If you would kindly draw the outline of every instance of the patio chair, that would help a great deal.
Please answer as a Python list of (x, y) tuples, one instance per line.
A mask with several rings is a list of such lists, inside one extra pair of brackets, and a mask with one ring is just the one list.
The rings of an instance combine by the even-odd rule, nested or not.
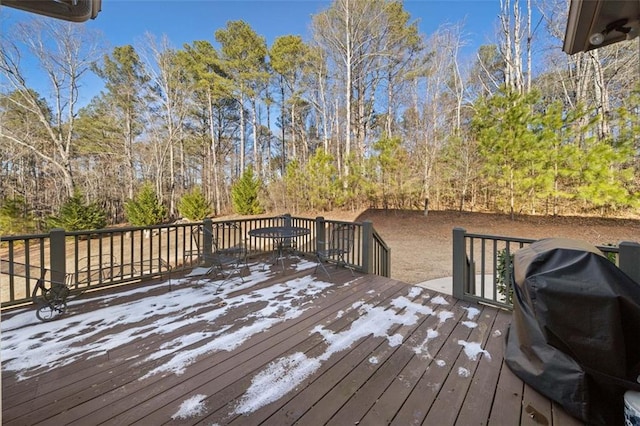
[(330, 238), (327, 245), (325, 241), (318, 241), (318, 247), (326, 247), (316, 252), (317, 260), (317, 264), (314, 273), (316, 273), (319, 266), (330, 278), (331, 275), (324, 264), (330, 261), (335, 261), (336, 268), (342, 265), (351, 271), (352, 276), (354, 276), (354, 270), (346, 261), (345, 256), (351, 252), (354, 245), (356, 225), (352, 224), (336, 224), (332, 229)]
[[(279, 248), (280, 252), (285, 252), (296, 253), (298, 250), (297, 240), (294, 238), (287, 238), (280, 241)], [(292, 223), (291, 216), (287, 215), (283, 215), (276, 217), (276, 226), (285, 227), (291, 227)]]
[(209, 253), (200, 245), (206, 238), (197, 238), (194, 240), (198, 251), (198, 258), (200, 265), (193, 269), (186, 277), (198, 277), (197, 284), (206, 276), (219, 276), (219, 282), (216, 288), (216, 293), (220, 292), (222, 285), (229, 281), (235, 274), (244, 283), (244, 278), (242, 274), (247, 265), (247, 252), (245, 244), (240, 242), (230, 247), (224, 248), (220, 248), (218, 239), (205, 228), (201, 225), (198, 230), (204, 235), (211, 238), (212, 244), (212, 249)]

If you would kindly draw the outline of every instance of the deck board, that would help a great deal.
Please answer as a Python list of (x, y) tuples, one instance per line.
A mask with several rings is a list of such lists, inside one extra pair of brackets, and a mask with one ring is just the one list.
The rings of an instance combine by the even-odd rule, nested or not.
[[(270, 360), (275, 359), (287, 353), (298, 352), (309, 353), (322, 342), (319, 335), (312, 335), (296, 332), (299, 330), (306, 331), (316, 324), (326, 322), (340, 310), (348, 307), (353, 301), (350, 297), (344, 304), (337, 304), (333, 301), (326, 307), (320, 303), (314, 308), (318, 313), (317, 317), (312, 319), (308, 324), (301, 324), (295, 329), (296, 333), (289, 336), (291, 329), (285, 331), (287, 335), (279, 344), (271, 347), (265, 352), (259, 354), (260, 356), (249, 355), (246, 351), (241, 354), (248, 359), (247, 363), (234, 357), (234, 361), (237, 365), (226, 373), (224, 377), (208, 385), (211, 390), (222, 389), (222, 391), (215, 394), (211, 399), (219, 401), (228, 401), (240, 397), (246, 389), (253, 373), (265, 366), (265, 359)], [(357, 292), (350, 291), (349, 294), (360, 297), (363, 301), (374, 296), (366, 294), (376, 286), (365, 284), (361, 290)], [(389, 286), (384, 293), (396, 294), (403, 286)], [(212, 409), (225, 408), (221, 403), (207, 405)], [(348, 317), (343, 317), (338, 323), (348, 324)], [(273, 338), (265, 340), (265, 345), (273, 343)], [(147, 422), (153, 422), (155, 418), (147, 418)], [(385, 285), (381, 280), (379, 285)]]
[(506, 426), (510, 425), (519, 424), (522, 410), (522, 400), (524, 383), (514, 375), (502, 359), (497, 387), (495, 389), (495, 394), (489, 419), (489, 425), (502, 425)]
[[(361, 389), (365, 384), (370, 385), (373, 374), (378, 371), (378, 366), (390, 368), (392, 364), (390, 358), (399, 346), (391, 347), (384, 338), (375, 337), (369, 339), (372, 343), (367, 347), (368, 351), (359, 350), (359, 356), (351, 363), (355, 364), (346, 375), (334, 374), (328, 381), (336, 384), (300, 419), (303, 423), (316, 420), (323, 424), (332, 420), (344, 423), (357, 422), (363, 407), (358, 407), (359, 397), (364, 394), (368, 396), (367, 391)], [(405, 327), (407, 334), (413, 333), (416, 328), (416, 324)], [(389, 334), (393, 335), (400, 332), (401, 326), (394, 326)], [(377, 363), (371, 361), (372, 356), (376, 359)], [(375, 393), (371, 393), (370, 398), (375, 398)], [(346, 394), (350, 399), (345, 399)]]
[[(484, 356), (479, 360), (477, 368), (467, 394), (475, 396), (472, 398), (467, 398), (458, 415), (457, 424), (472, 424), (477, 422), (477, 419), (488, 419), (491, 411), (492, 403), (494, 399), (500, 373), (501, 363), (501, 359), (492, 358), (491, 360)], [(500, 331), (506, 329), (511, 320), (511, 315), (504, 311), (498, 311), (493, 326), (493, 330), (485, 348), (490, 354), (500, 354), (504, 346), (504, 334)]]
[[(460, 351), (446, 379), (441, 387), (437, 397), (423, 423), (430, 424), (454, 424), (462, 407), (480, 359), (487, 357), (487, 355), (473, 353), (470, 358)], [(486, 307), (478, 314), (482, 317), (477, 327), (470, 329), (468, 338), (462, 339), (466, 342), (480, 342), (480, 347), (485, 348), (488, 339), (491, 334), (496, 311)], [(450, 346), (454, 351), (458, 349), (454, 345)], [(457, 327), (462, 327), (460, 322)]]
[(436, 352), (429, 344), (429, 349), (433, 358), (424, 371), (415, 387), (395, 416), (392, 423), (398, 425), (421, 424), (440, 394), (442, 385), (450, 374), (457, 374), (451, 370), (460, 352), (460, 346), (456, 344), (460, 340), (466, 340), (470, 334), (470, 329), (460, 323), (460, 319), (466, 314), (461, 308), (469, 305), (459, 302), (455, 306), (455, 317), (450, 321), (445, 322), (446, 327), (438, 328), (439, 335), (434, 341), (438, 348)]
[[(503, 345), (511, 315), (503, 310), (476, 305), (390, 279), (366, 275), (351, 276), (350, 270), (332, 270), (331, 280), (311, 268), (295, 270), (268, 270), (252, 283), (259, 269), (254, 267), (246, 285), (228, 284), (220, 297), (209, 293), (214, 286), (174, 277), (171, 287), (160, 282), (87, 294), (71, 306), (68, 317), (45, 326), (36, 322), (19, 330), (29, 334), (62, 326), (61, 332), (69, 342), (72, 362), (50, 369), (46, 366), (19, 371), (26, 379), (3, 367), (2, 375), (2, 418), (5, 425), (115, 424), (170, 425), (221, 424), (256, 425), (322, 424), (399, 425), (422, 424), (534, 424), (542, 419), (556, 425), (581, 424), (517, 378), (503, 362)], [(287, 371), (265, 383), (285, 387), (275, 397), (269, 391), (249, 397), (252, 386), (277, 366), (287, 366)], [(176, 417), (181, 404), (193, 397), (199, 398), (201, 413)], [(105, 324), (104, 320), (91, 319), (95, 312), (111, 312), (123, 321)], [(152, 371), (176, 364), (176, 356), (192, 357), (179, 370)], [(469, 356), (461, 342), (479, 344), (476, 360)], [(76, 346), (95, 344), (95, 350), (74, 356)], [(46, 345), (57, 339), (41, 342), (47, 331), (35, 335), (34, 345)], [(3, 313), (3, 319), (27, 315), (19, 311)], [(150, 299), (159, 301), (153, 306), (145, 305)], [(187, 304), (184, 295), (194, 295)]]
[[(390, 423), (395, 418), (395, 423), (400, 424), (404, 422), (409, 425), (413, 410), (416, 415), (421, 411), (421, 406), (430, 403), (426, 395), (418, 396), (423, 390), (419, 387), (425, 385), (429, 389), (433, 388), (430, 382), (421, 379), (426, 373), (430, 376), (438, 370), (443, 367), (437, 365), (435, 355), (439, 362), (445, 363), (441, 349), (448, 338), (456, 323), (450, 320), (441, 325), (436, 317), (428, 317), (420, 331), (410, 337), (409, 341), (414, 348), (409, 361), (391, 383), (382, 395), (378, 399), (362, 420), (366, 422), (374, 422), (381, 420), (385, 423)], [(444, 371), (439, 371), (441, 378)], [(429, 334), (436, 331), (437, 335)], [(419, 406), (414, 409), (413, 405)], [(428, 347), (424, 342), (428, 342)]]
[[(390, 422), (390, 418), (385, 419), (385, 414), (390, 414), (396, 410), (388, 409), (392, 406), (399, 407), (404, 401), (412, 382), (406, 377), (414, 373), (414, 379), (418, 379), (417, 373), (420, 369), (419, 365), (414, 366), (416, 372), (406, 369), (413, 359), (418, 359), (418, 365), (430, 361), (428, 354), (418, 356), (415, 348), (420, 348), (421, 344), (428, 338), (430, 332), (439, 330), (440, 324), (437, 316), (431, 315), (423, 318), (418, 326), (403, 330), (399, 330), (401, 334), (410, 336), (407, 340), (405, 345), (395, 347), (391, 356), (387, 359), (378, 363), (379, 367), (367, 382), (334, 417), (335, 424), (339, 424), (344, 417), (350, 422), (376, 422), (382, 419), (386, 422)], [(448, 299), (451, 304), (455, 304), (454, 299)], [(385, 409), (380, 403), (388, 405)], [(373, 413), (368, 417), (369, 412)], [(389, 389), (393, 387), (397, 389)]]

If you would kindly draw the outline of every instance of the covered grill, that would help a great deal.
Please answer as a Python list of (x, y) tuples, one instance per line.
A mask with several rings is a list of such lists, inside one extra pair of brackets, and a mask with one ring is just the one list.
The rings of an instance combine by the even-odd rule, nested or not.
[(640, 375), (640, 286), (619, 269), (596, 248), (582, 241), (554, 238), (538, 241), (516, 252), (514, 258), (514, 310), (505, 350), (505, 361), (515, 374), (542, 394), (562, 405), (568, 413), (590, 424), (622, 424), (624, 390), (640, 388), (635, 379)]

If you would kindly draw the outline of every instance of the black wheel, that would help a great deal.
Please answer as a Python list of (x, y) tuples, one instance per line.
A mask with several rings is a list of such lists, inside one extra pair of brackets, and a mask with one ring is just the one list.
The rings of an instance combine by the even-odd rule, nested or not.
[(62, 316), (66, 311), (67, 307), (66, 302), (52, 302), (52, 303), (40, 306), (37, 310), (36, 313), (37, 318), (41, 321), (46, 322), (54, 320)]

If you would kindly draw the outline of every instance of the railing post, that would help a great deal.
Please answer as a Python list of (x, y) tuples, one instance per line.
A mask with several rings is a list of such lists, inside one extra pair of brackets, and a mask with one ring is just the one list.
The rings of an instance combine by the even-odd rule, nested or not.
[(65, 283), (66, 267), (66, 233), (64, 229), (59, 228), (55, 228), (50, 231), (50, 259), (51, 281), (57, 283)]
[(465, 270), (466, 256), (465, 237), (466, 231), (465, 229), (457, 227), (453, 229), (453, 268), (452, 287), (453, 296), (458, 299), (463, 299), (465, 286)]
[(213, 221), (209, 218), (205, 218), (203, 221), (204, 232), (203, 233), (203, 256), (205, 260), (212, 259), (213, 247)]
[(637, 283), (640, 284), (640, 244), (634, 242), (624, 241), (619, 243), (619, 255), (618, 262), (619, 268)]
[(316, 223), (315, 229), (316, 229), (316, 239), (315, 246), (316, 244), (315, 252), (317, 253), (325, 249), (326, 239), (326, 223), (324, 217), (316, 217), (315, 221)]
[(364, 273), (368, 274), (372, 274), (374, 265), (373, 258), (373, 223), (369, 220), (365, 220), (362, 225), (362, 268)]

